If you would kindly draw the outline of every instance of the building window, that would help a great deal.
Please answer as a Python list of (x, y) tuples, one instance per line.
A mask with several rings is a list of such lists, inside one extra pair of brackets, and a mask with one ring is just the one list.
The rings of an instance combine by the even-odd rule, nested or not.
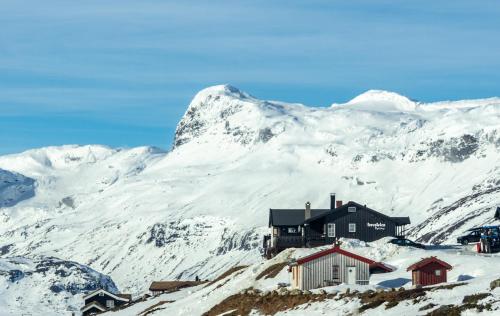
[(106, 307), (110, 309), (114, 308), (115, 307), (114, 302), (114, 300), (106, 300)]
[(339, 277), (339, 272), (340, 270), (338, 265), (334, 265), (332, 268), (332, 278), (333, 280), (337, 280), (341, 279)]
[(102, 297), (103, 295), (104, 297), (104, 293), (102, 292), (100, 292), (99, 295), (100, 296)]
[(356, 224), (354, 223), (349, 223), (349, 228), (348, 226), (349, 232), (350, 233), (355, 233), (356, 231)]
[(273, 235), (276, 236), (278, 235), (278, 228), (273, 228)]
[(435, 270), (435, 275), (437, 276), (441, 276), (441, 270)]
[(333, 223), (328, 223), (327, 226), (327, 231), (328, 237), (333, 238), (331, 237), (336, 237), (335, 234), (336, 234), (335, 231), (335, 224)]
[(356, 212), (356, 207), (355, 206), (352, 206), (348, 207), (348, 212)]
[(289, 227), (288, 229), (288, 233), (292, 234), (293, 233), (297, 233), (297, 228), (293, 227)]

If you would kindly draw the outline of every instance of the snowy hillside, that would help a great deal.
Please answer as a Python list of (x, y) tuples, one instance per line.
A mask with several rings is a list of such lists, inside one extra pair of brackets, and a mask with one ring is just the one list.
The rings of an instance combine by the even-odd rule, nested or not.
[(194, 98), (177, 128), (173, 149), (167, 153), (154, 148), (113, 149), (98, 145), (51, 147), (31, 150), (20, 154), (0, 156), (0, 168), (16, 176), (25, 187), (14, 198), (2, 199), (5, 185), (0, 182), (0, 201), (12, 201), (0, 206), (0, 243), (2, 258), (48, 256), (77, 262), (110, 276), (122, 292), (144, 293), (152, 280), (195, 277), (211, 278), (233, 266), (258, 262), (262, 234), (267, 232), (268, 208), (302, 207), (306, 201), (311, 201), (313, 207), (327, 207), (330, 192), (336, 192), (339, 199), (358, 201), (391, 216), (411, 216), (412, 236), (426, 242), (451, 243), (465, 229), (491, 221), (494, 209), (500, 201), (500, 98), (424, 104), (390, 92), (370, 91), (346, 103), (324, 108), (260, 100), (231, 86), (214, 86), (199, 92)]
[(87, 267), (71, 261), (65, 261), (52, 257), (39, 257), (32, 259), (14, 257), (7, 259), (0, 259), (0, 315), (18, 315), (22, 311), (27, 313), (22, 315), (61, 315), (63, 311), (79, 311), (77, 307), (81, 302), (83, 294), (100, 288), (104, 288), (112, 292), (116, 292), (117, 288), (111, 279)]
[[(294, 290), (289, 287), (280, 288), (279, 284), (290, 284), (290, 274), (287, 270), (286, 262), (293, 258), (300, 258), (330, 247), (326, 246), (313, 249), (287, 249), (273, 259), (257, 263), (247, 267), (241, 267), (215, 283), (188, 288), (178, 292), (159, 295), (120, 311), (105, 313), (106, 316), (152, 315), (224, 315), (245, 315), (244, 310), (253, 311), (252, 315), (336, 315), (355, 315), (359, 314), (368, 315), (426, 315), (441, 308), (460, 307), (470, 315), (476, 315), (479, 307), (485, 310), (479, 315), (497, 315), (500, 309), (500, 288), (491, 290), (490, 283), (500, 278), (500, 255), (478, 255), (469, 248), (437, 247), (428, 250), (406, 247), (399, 247), (386, 242), (391, 238), (385, 238), (376, 242), (368, 243), (345, 239), (341, 248), (378, 261), (382, 261), (393, 268), (394, 272), (371, 275), (370, 285), (340, 285), (311, 290), (310, 293)], [(437, 256), (454, 266), (448, 275), (448, 284), (412, 294), (411, 273), (405, 269), (421, 257)], [(386, 294), (385, 299), (393, 295), (396, 301), (364, 301), (371, 293)], [(465, 305), (467, 296), (478, 299), (475, 304)], [(438, 315), (454, 315), (451, 310)]]

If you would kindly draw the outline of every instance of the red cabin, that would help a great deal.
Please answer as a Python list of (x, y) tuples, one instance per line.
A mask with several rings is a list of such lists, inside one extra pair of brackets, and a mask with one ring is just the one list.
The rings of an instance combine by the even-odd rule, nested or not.
[(447, 282), (447, 270), (451, 270), (452, 266), (445, 262), (439, 259), (434, 256), (425, 258), (407, 268), (407, 271), (412, 271), (412, 281), (413, 285), (419, 285), (424, 286)]

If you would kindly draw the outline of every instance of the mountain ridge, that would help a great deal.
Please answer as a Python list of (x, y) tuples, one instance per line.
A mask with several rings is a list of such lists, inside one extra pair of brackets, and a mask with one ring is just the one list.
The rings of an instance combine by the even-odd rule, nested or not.
[(231, 267), (259, 262), (261, 237), (267, 232), (268, 208), (301, 208), (307, 200), (315, 207), (328, 206), (328, 193), (335, 191), (340, 199), (358, 201), (391, 216), (410, 216), (412, 223), (411, 238), (448, 244), (465, 229), (490, 222), (493, 210), (500, 198), (498, 177), (500, 173), (500, 106), (490, 101), (479, 107), (438, 108), (425, 111), (423, 105), (412, 111), (377, 111), (346, 107), (320, 108), (257, 99), (234, 88), (219, 86), (194, 97), (178, 126), (172, 151), (164, 152), (148, 147), (115, 149), (100, 145), (51, 147), (0, 157), (0, 168), (32, 178), (36, 183), (34, 196), (9, 207), (0, 208), (0, 248), (8, 245), (1, 258), (30, 257), (57, 253), (58, 258), (77, 262), (110, 276), (121, 290), (137, 294), (145, 292), (150, 281), (175, 278), (212, 278)]

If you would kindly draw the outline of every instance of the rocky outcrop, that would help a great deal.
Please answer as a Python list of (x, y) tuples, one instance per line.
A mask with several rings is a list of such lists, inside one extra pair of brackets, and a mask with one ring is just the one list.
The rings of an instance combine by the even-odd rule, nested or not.
[(24, 176), (18, 173), (12, 172), (6, 170), (0, 169), (0, 207), (8, 207), (13, 206), (22, 201), (31, 198), (35, 195), (35, 180)]

